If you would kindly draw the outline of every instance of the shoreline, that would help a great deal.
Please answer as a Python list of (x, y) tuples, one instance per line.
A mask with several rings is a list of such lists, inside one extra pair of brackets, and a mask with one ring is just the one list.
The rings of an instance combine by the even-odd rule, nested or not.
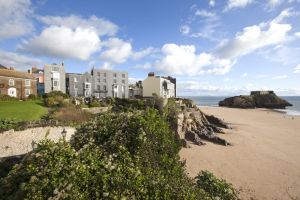
[[(260, 108), (249, 108), (249, 110), (266, 110), (280, 113), (290, 116), (300, 116), (300, 111), (296, 110), (292, 110), (287, 108), (285, 109), (276, 109)], [(202, 108), (207, 108), (211, 107), (212, 108), (230, 108), (228, 107), (221, 107), (218, 105), (197, 105), (197, 107)], [(240, 109), (242, 108), (238, 108), (236, 109)], [(234, 109), (233, 107), (232, 109)], [(245, 110), (247, 110), (246, 108)]]
[(207, 170), (212, 172), (220, 178), (223, 178), (232, 183), (240, 192), (242, 199), (281, 199), (300, 198), (300, 151), (299, 147), (300, 141), (300, 116), (291, 116), (275, 110), (263, 109), (243, 109), (219, 107), (199, 107), (206, 114), (212, 114), (228, 122), (232, 128), (225, 130), (225, 134), (218, 135), (234, 145), (226, 147), (206, 142), (206, 145), (202, 146), (191, 145), (191, 148), (183, 148), (180, 153), (181, 159), (186, 160), (186, 169), (191, 177), (195, 177), (200, 170)]

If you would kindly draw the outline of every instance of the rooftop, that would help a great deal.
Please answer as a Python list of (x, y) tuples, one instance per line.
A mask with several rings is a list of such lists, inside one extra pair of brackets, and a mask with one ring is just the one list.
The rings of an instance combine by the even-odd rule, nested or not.
[(32, 75), (28, 73), (17, 71), (13, 70), (5, 69), (0, 68), (0, 76), (10, 77), (21, 78), (34, 79), (36, 78)]

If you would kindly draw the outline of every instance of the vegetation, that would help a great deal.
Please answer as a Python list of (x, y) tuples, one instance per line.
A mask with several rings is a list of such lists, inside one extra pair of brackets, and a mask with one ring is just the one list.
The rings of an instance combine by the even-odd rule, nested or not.
[(9, 119), (0, 119), (0, 132), (1, 132), (12, 129), (16, 127), (17, 123), (15, 120)]
[(196, 180), (190, 179), (185, 172), (184, 165), (179, 159), (180, 142), (171, 128), (170, 123), (177, 118), (175, 117), (178, 111), (174, 100), (169, 101), (164, 110), (160, 111), (152, 107), (160, 108), (155, 102), (137, 101), (115, 99), (114, 105), (120, 112), (110, 112), (102, 113), (93, 118), (89, 116), (84, 117), (86, 113), (75, 106), (65, 106), (57, 108), (51, 116), (59, 120), (66, 120), (71, 123), (82, 120), (87, 121), (78, 128), (70, 143), (66, 142), (64, 138), (57, 143), (47, 140), (43, 141), (21, 161), (11, 169), (11, 164), (5, 167), (6, 171), (1, 174), (0, 183), (0, 197), (4, 199), (225, 199), (238, 199), (232, 186), (223, 180), (218, 179), (208, 172), (200, 172)]
[(0, 101), (17, 101), (19, 100), (15, 97), (12, 97), (8, 95), (6, 95), (0, 94)]
[(68, 103), (69, 102), (64, 100), (68, 98), (68, 95), (65, 94), (60, 91), (53, 91), (44, 95), (44, 104), (48, 107), (60, 107), (64, 105), (66, 103)]
[(0, 119), (13, 119), (17, 121), (24, 121), (37, 120), (47, 113), (47, 109), (43, 106), (41, 101), (0, 101)]
[(233, 187), (232, 184), (228, 183), (224, 180), (221, 180), (217, 178), (211, 173), (207, 171), (201, 171), (196, 178), (197, 183), (198, 187), (202, 188), (203, 189), (209, 194), (211, 198), (218, 198), (224, 200), (233, 200), (238, 199), (237, 192)]

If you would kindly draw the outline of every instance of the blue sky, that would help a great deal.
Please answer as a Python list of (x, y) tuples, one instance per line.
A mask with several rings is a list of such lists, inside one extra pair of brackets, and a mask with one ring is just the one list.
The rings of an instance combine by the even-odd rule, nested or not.
[(150, 70), (160, 75), (172, 75), (178, 79), (178, 95), (222, 95), (247, 94), (250, 90), (267, 89), (275, 90), (279, 95), (300, 95), (300, 0), (193, 0), (162, 0), (158, 1), (148, 0), (109, 1), (49, 0), (34, 1), (26, 0), (0, 0), (0, 65), (13, 66), (20, 70), (25, 70), (33, 65), (41, 67), (45, 64), (64, 62), (67, 72), (88, 72), (92, 67), (125, 70), (129, 72), (131, 82), (145, 78)]

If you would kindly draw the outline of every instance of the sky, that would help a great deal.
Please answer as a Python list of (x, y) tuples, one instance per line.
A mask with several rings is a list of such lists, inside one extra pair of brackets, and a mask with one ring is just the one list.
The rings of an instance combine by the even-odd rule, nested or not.
[(204, 95), (221, 96), (247, 94), (252, 90), (273, 90), (280, 95), (300, 95), (300, 0), (122, 0), (18, 0), (0, 0), (0, 64), (14, 67), (18, 70), (24, 71), (34, 65), (42, 68), (45, 64), (65, 62), (66, 72), (79, 73), (90, 71), (92, 67), (128, 71), (130, 83), (146, 78), (148, 73), (153, 71), (158, 75), (170, 75), (177, 78), (177, 92), (179, 96), (200, 96)]

